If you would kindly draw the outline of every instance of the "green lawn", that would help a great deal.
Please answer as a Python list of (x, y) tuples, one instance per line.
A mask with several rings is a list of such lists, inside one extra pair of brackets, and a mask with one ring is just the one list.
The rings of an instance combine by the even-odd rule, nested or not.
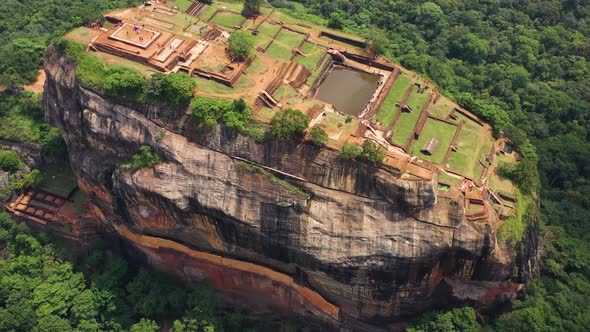
[(393, 143), (401, 146), (405, 145), (406, 142), (411, 133), (412, 133), (417, 121), (420, 116), (420, 111), (413, 110), (411, 113), (402, 112), (400, 117), (393, 128), (393, 132), (392, 139)]
[(336, 132), (340, 131), (345, 124), (346, 117), (338, 113), (332, 112), (326, 112), (326, 115), (324, 119), (321, 123), (321, 126), (329, 132)]
[(275, 10), (271, 16), (272, 19), (278, 20), (284, 23), (289, 24), (305, 23), (310, 24), (306, 22), (295, 18), (288, 15), (277, 10)]
[[(515, 188), (514, 184), (509, 180), (501, 177), (494, 172), (494, 173), (489, 174), (489, 184), (490, 188), (494, 190), (496, 193), (503, 194), (509, 197), (513, 197)], [(499, 154), (501, 155), (496, 156), (498, 163), (503, 162), (511, 162), (505, 155)]]
[[(430, 160), (435, 163), (442, 164), (444, 157), (451, 142), (457, 127), (450, 124), (432, 119), (429, 118), (426, 123), (420, 135), (419, 139), (414, 142), (412, 148), (411, 153), (424, 159)], [(425, 143), (432, 138), (435, 138), (438, 142), (437, 147), (432, 155), (427, 155), (421, 152), (420, 150)]]
[(414, 85), (413, 90), (409, 97), (407, 101), (407, 105), (411, 107), (412, 110), (417, 112), (420, 113), (428, 101), (430, 97), (428, 90), (423, 90), (425, 91), (421, 94), (418, 92), (420, 88), (416, 85)]
[(492, 143), (490, 138), (486, 135), (482, 135), (483, 128), (472, 121), (468, 121), (462, 128), (456, 143), (457, 151), (451, 153), (448, 163), (448, 168), (474, 180), (477, 180), (483, 168), (478, 161), (490, 151)]
[(446, 118), (451, 111), (452, 111), (454, 107), (449, 99), (445, 97), (441, 96), (436, 103), (431, 104), (429, 108), (429, 113), (442, 118)]
[(294, 98), (299, 97), (299, 92), (289, 85), (281, 85), (275, 92), (273, 96), (274, 98), (278, 100), (282, 98), (284, 96), (286, 96), (289, 100)]
[(256, 35), (252, 35), (252, 40), (253, 38), (255, 47), (260, 47), (264, 49), (267, 45), (271, 42), (272, 38), (263, 34), (260, 34)]
[(296, 56), (294, 60), (299, 63), (305, 66), (309, 70), (313, 72), (325, 51), (324, 47), (317, 46), (311, 43), (307, 42), (302, 46), (302, 51), (308, 56)]
[(309, 42), (305, 42), (303, 46), (301, 47), (301, 51), (307, 54), (310, 54), (315, 52), (319, 49), (323, 49), (321, 47), (317, 46), (312, 43)]
[(249, 74), (254, 74), (262, 72), (265, 68), (264, 64), (260, 58), (261, 57), (256, 57), (248, 67), (245, 71)]
[(206, 31), (209, 29), (209, 25), (202, 21), (198, 21), (200, 22), (193, 23), (187, 30), (189, 32), (191, 32), (197, 35), (198, 36), (199, 36), (202, 30)]
[(241, 75), (236, 84), (235, 87), (240, 89), (247, 88), (254, 85), (254, 80), (245, 75)]
[(194, 1), (186, 0), (177, 0), (173, 1), (169, 1), (168, 4), (170, 6), (174, 6), (178, 7), (181, 11), (185, 11), (187, 9), (192, 5)]
[(88, 43), (91, 41), (92, 37), (90, 33), (91, 30), (86, 27), (80, 27), (70, 31), (66, 36), (68, 38), (81, 43)]
[(201, 19), (205, 20), (209, 20), (218, 8), (216, 8), (213, 6), (207, 6), (207, 8), (200, 13), (202, 14), (199, 15)]
[(394, 83), (385, 100), (381, 108), (377, 114), (377, 121), (385, 126), (389, 126), (398, 108), (395, 104), (401, 102), (407, 90), (411, 83), (411, 79), (407, 76), (403, 74), (400, 74)]
[(267, 36), (272, 37), (281, 29), (280, 25), (271, 24), (265, 21), (258, 28), (258, 33)]
[(427, 93), (421, 94), (418, 93), (418, 86), (414, 84), (413, 90), (407, 102), (407, 104), (411, 107), (412, 111), (410, 113), (402, 112), (400, 117), (393, 129), (392, 141), (396, 144), (402, 146), (405, 144), (408, 138), (412, 133), (421, 113), (422, 107), (428, 100), (429, 96)]
[(314, 53), (309, 54), (306, 56), (296, 56), (294, 60), (298, 63), (299, 63), (306, 67), (308, 70), (313, 71), (315, 68), (323, 53), (324, 52), (316, 52)]
[(225, 9), (234, 11), (239, 13), (242, 11), (243, 7), (243, 2), (241, 1), (233, 2), (213, 1), (212, 5), (208, 6), (211, 8), (214, 8), (214, 10), (221, 9)]
[(304, 39), (305, 35), (298, 33), (290, 31), (291, 30), (282, 29), (279, 33), (275, 39), (275, 42), (279, 41), (278, 42), (290, 49), (296, 48)]
[(285, 60), (285, 61), (289, 60), (292, 55), (292, 50), (280, 45), (275, 42), (273, 42), (266, 52), (266, 54), (274, 58), (281, 60)]
[(454, 186), (458, 186), (462, 183), (461, 182), (462, 179), (458, 177), (449, 175), (443, 172), (441, 172), (438, 177), (439, 182), (442, 182), (450, 184)]
[(216, 94), (231, 94), (235, 92), (232, 88), (217, 82), (203, 78), (195, 77), (197, 84), (197, 91), (201, 91), (205, 93)]
[(232, 29), (243, 21), (244, 17), (240, 15), (230, 12), (218, 12), (211, 20), (211, 22), (221, 26), (226, 27)]

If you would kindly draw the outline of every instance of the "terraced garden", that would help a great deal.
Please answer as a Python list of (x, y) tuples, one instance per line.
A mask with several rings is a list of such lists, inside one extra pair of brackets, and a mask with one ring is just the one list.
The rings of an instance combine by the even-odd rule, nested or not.
[(486, 134), (483, 127), (472, 121), (468, 120), (463, 126), (455, 144), (457, 151), (452, 151), (446, 166), (453, 171), (462, 174), (467, 177), (474, 180), (478, 179), (484, 167), (479, 162), (491, 149), (493, 143), (488, 139), (484, 139)]
[(244, 17), (238, 14), (231, 12), (218, 12), (211, 20), (212, 23), (231, 29), (234, 29), (234, 27), (240, 25), (241, 22), (244, 21)]
[[(422, 131), (418, 140), (414, 141), (411, 150), (411, 154), (415, 155), (441, 165), (457, 128), (456, 126), (443, 122), (432, 119), (428, 119)], [(420, 151), (426, 142), (432, 138), (438, 140), (438, 145), (431, 156)]]
[(417, 85), (414, 85), (412, 92), (409, 97), (406, 104), (411, 107), (412, 111), (410, 112), (402, 112), (399, 118), (393, 128), (393, 132), (392, 139), (393, 143), (402, 146), (405, 144), (408, 138), (412, 133), (415, 126), (420, 116), (422, 109), (429, 99), (429, 94), (426, 90), (422, 94), (418, 92), (419, 88)]
[(394, 104), (401, 102), (410, 85), (412, 81), (408, 76), (404, 74), (400, 74), (397, 78), (393, 85), (384, 102), (380, 110), (377, 114), (377, 121), (379, 122), (384, 126), (389, 126), (393, 118), (399, 107)]

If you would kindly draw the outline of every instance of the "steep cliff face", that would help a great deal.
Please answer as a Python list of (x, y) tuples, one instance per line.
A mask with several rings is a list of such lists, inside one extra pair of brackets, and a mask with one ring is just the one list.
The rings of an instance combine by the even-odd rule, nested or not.
[[(113, 230), (141, 252), (152, 265), (188, 279), (210, 278), (229, 299), (250, 305), (305, 314), (309, 312), (335, 321), (344, 315), (374, 321), (418, 313), (423, 310), (455, 301), (469, 301), (486, 308), (513, 298), (528, 278), (536, 253), (536, 231), (528, 232), (517, 255), (497, 244), (494, 230), (495, 216), (486, 222), (467, 222), (461, 204), (436, 196), (436, 184), (431, 182), (402, 180), (392, 171), (357, 162), (342, 160), (337, 152), (304, 144), (259, 143), (220, 126), (205, 128), (188, 120), (181, 129), (173, 131), (163, 128), (151, 116), (159, 111), (141, 106), (125, 106), (80, 86), (75, 77), (75, 64), (50, 47), (46, 55), (45, 107), (47, 120), (62, 129), (68, 147), (71, 163), (81, 188), (90, 194), (97, 214), (106, 228)], [(128, 161), (141, 145), (150, 145), (166, 159), (152, 168), (125, 170), (118, 166)]]

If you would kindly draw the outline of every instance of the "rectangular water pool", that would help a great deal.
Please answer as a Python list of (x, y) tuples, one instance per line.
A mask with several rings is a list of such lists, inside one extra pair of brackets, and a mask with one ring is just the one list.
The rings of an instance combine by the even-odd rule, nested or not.
[(339, 66), (334, 66), (320, 85), (316, 97), (318, 99), (334, 105), (335, 109), (340, 112), (356, 116), (360, 113), (371, 98), (377, 88), (379, 76), (356, 70)]

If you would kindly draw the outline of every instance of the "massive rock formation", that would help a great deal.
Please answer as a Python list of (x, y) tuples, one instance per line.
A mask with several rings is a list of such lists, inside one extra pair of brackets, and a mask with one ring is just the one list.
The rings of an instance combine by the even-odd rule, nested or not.
[[(220, 126), (206, 128), (187, 120), (181, 128), (166, 129), (153, 117), (160, 111), (156, 108), (115, 101), (81, 86), (75, 77), (75, 64), (51, 46), (46, 54), (45, 110), (47, 120), (62, 129), (73, 169), (83, 190), (89, 193), (97, 215), (106, 230), (116, 233), (155, 267), (189, 279), (210, 278), (227, 298), (256, 310), (292, 311), (302, 314), (312, 313), (327, 320), (358, 319), (375, 322), (418, 313), (429, 308), (466, 301), (485, 309), (512, 299), (529, 278), (536, 254), (536, 231), (531, 228), (515, 251), (496, 242), (494, 217), (484, 222), (470, 222), (465, 219), (462, 203), (438, 196), (435, 182), (402, 180), (394, 171), (359, 162), (342, 160), (338, 152), (303, 143), (280, 144), (275, 142), (261, 144)], [(126, 170), (121, 168), (142, 145), (150, 145), (166, 160), (150, 169)]]

